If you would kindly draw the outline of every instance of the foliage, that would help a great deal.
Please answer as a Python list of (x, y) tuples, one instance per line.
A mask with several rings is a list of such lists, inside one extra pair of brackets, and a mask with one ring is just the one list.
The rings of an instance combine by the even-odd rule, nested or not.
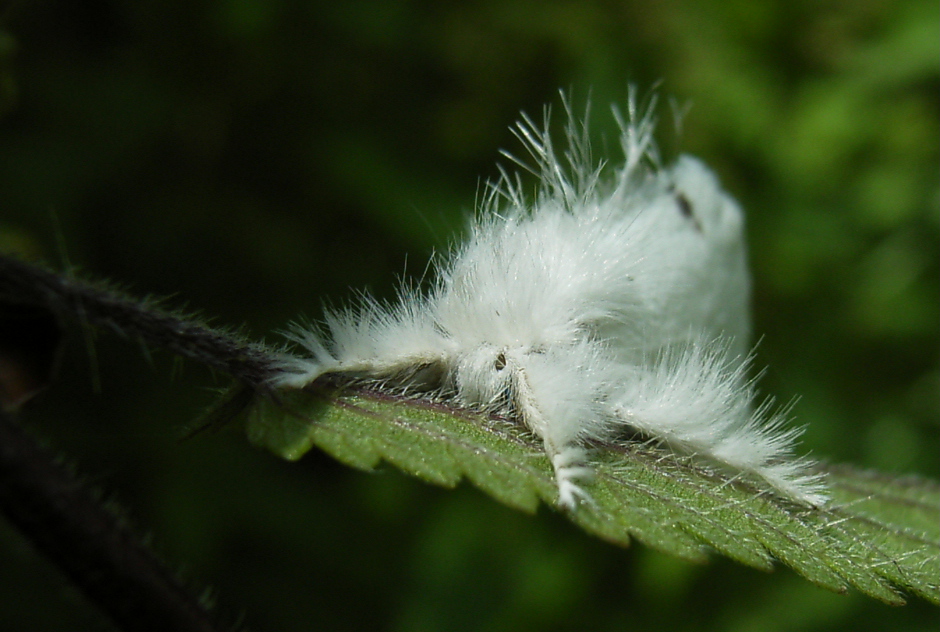
[[(760, 492), (753, 486), (664, 449), (637, 443), (596, 446), (599, 464), (594, 482), (589, 488), (593, 500), (567, 516), (589, 532), (611, 542), (627, 546), (632, 539), (690, 561), (704, 561), (707, 547), (755, 569), (770, 570), (774, 557), (816, 584), (841, 593), (849, 585), (892, 605), (905, 602), (890, 586), (894, 585), (940, 604), (940, 485), (933, 481), (895, 478), (839, 467), (827, 473), (833, 497), (826, 509), (808, 509)], [(275, 397), (259, 397), (247, 414), (250, 440), (294, 461), (315, 445), (348, 465), (371, 471), (383, 460), (427, 482), (451, 488), (465, 478), (494, 498), (516, 509), (534, 513), (540, 501), (554, 506), (557, 495), (552, 469), (534, 437), (506, 421), (416, 400), (402, 400), (379, 393), (346, 394), (320, 386), (308, 391), (279, 392)]]
[[(758, 364), (770, 367), (760, 389), (783, 400), (800, 396), (794, 412), (808, 428), (803, 445), (816, 456), (891, 472), (940, 478), (938, 403), (938, 126), (940, 59), (935, 2), (710, 1), (697, 3), (499, 0), (459, 3), (408, 1), (322, 3), (278, 1), (115, 2), (19, 2), (0, 12), (3, 117), (0, 121), (0, 246), (30, 255), (72, 263), (144, 294), (169, 295), (256, 334), (282, 328), (302, 311), (315, 318), (323, 296), (340, 301), (355, 286), (390, 295), (397, 272), (418, 277), (430, 252), (451, 243), (483, 177), (494, 176), (499, 148), (514, 149), (508, 127), (522, 109), (536, 115), (561, 86), (602, 105), (624, 99), (628, 80), (691, 104), (675, 147), (705, 158), (747, 210), (754, 277)], [(283, 463), (227, 434), (180, 443), (171, 429), (211, 402), (212, 376), (188, 367), (174, 383), (161, 377), (175, 367), (157, 352), (147, 368), (136, 347), (74, 328), (54, 388), (29, 408), (30, 427), (92, 474), (155, 534), (157, 548), (218, 588), (221, 602), (244, 606), (253, 629), (386, 629), (935, 630), (936, 610), (919, 598), (895, 610), (863, 597), (831, 595), (788, 572), (756, 577), (753, 570), (716, 559), (705, 569), (637, 546), (623, 551), (587, 537), (550, 511), (531, 519), (464, 487), (445, 493), (388, 472), (361, 474), (311, 450), (299, 463)], [(0, 526), (0, 575), (5, 623), (20, 629), (69, 630), (96, 625), (87, 608), (68, 597), (60, 579)]]

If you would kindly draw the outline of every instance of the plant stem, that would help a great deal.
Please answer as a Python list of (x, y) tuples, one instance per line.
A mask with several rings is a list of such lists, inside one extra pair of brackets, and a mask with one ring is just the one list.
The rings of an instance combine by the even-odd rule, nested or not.
[(106, 286), (79, 280), (71, 276), (57, 274), (41, 267), (23, 262), (9, 256), (0, 255), (0, 302), (42, 304), (58, 315), (73, 317), (89, 325), (104, 327), (124, 336), (137, 337), (148, 343), (227, 374), (255, 390), (265, 390), (267, 381), (276, 371), (276, 356), (262, 345), (246, 341), (228, 332), (210, 327), (196, 320), (163, 310), (154, 300), (132, 298)]
[(93, 603), (110, 616), (120, 629), (135, 632), (153, 631), (210, 632), (221, 630), (198, 599), (188, 593), (178, 580), (130, 531), (120, 518), (102, 506), (100, 500), (4, 412), (0, 410), (0, 510), (38, 550), (55, 563)]

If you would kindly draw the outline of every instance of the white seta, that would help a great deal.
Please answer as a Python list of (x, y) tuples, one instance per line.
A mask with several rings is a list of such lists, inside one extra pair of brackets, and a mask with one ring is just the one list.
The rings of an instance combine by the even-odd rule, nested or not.
[(639, 112), (632, 94), (626, 119), (613, 110), (621, 129), (620, 144), (625, 160), (617, 169), (592, 161), (586, 119), (579, 123), (566, 100), (566, 147), (559, 154), (548, 131), (548, 108), (541, 127), (524, 115), (514, 130), (535, 163), (531, 167), (515, 160), (540, 178), (535, 200), (528, 200), (520, 180), (506, 174), (488, 187), (467, 241), (435, 268), (433, 287), (424, 293), (406, 285), (395, 304), (383, 304), (365, 295), (357, 306), (325, 314), (325, 329), (296, 327), (290, 337), (309, 352), (309, 357), (287, 357), (275, 386), (299, 389), (326, 374), (344, 374), (450, 399), (458, 404), (514, 417), (539, 436), (555, 471), (560, 507), (571, 510), (590, 497), (584, 486), (593, 473), (586, 444), (613, 441), (631, 429), (683, 452), (705, 457), (760, 479), (779, 494), (804, 505), (821, 506), (827, 499), (822, 479), (811, 471), (811, 461), (791, 456), (800, 429), (783, 429), (784, 418), (754, 403), (755, 393), (749, 377), (749, 286), (742, 214), (736, 202), (721, 190), (714, 174), (698, 159), (682, 155), (670, 168), (660, 168), (654, 137), (653, 105)]

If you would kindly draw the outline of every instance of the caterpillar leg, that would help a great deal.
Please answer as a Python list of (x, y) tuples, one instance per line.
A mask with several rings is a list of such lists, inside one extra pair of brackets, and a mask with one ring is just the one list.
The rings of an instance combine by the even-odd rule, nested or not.
[(584, 420), (593, 418), (593, 412), (590, 407), (583, 404), (584, 398), (575, 398), (567, 391), (577, 380), (565, 379), (560, 383), (553, 383), (541, 376), (539, 363), (530, 360), (527, 367), (514, 366), (512, 385), (514, 407), (524, 424), (542, 439), (545, 452), (553, 467), (558, 494), (558, 507), (567, 511), (574, 511), (580, 503), (591, 502), (590, 494), (581, 486), (593, 478), (595, 469), (588, 464), (588, 452), (577, 443), (584, 429)]
[(579, 483), (590, 482), (594, 475), (594, 468), (587, 464), (587, 452), (582, 448), (570, 444), (554, 454), (549, 453), (553, 466), (559, 497), (558, 503), (561, 510), (574, 511), (581, 502), (591, 503), (592, 500), (589, 493), (583, 489)]
[(698, 343), (666, 354), (648, 367), (631, 373), (610, 401), (611, 414), (621, 422), (680, 451), (706, 458), (761, 479), (779, 494), (799, 503), (814, 507), (822, 506), (828, 499), (823, 478), (813, 470), (813, 462), (804, 457), (794, 457), (794, 448), (801, 428), (787, 428), (786, 409), (779, 413), (769, 413), (769, 403), (755, 404), (754, 384), (745, 377), (750, 360), (741, 361), (729, 355), (723, 343)]

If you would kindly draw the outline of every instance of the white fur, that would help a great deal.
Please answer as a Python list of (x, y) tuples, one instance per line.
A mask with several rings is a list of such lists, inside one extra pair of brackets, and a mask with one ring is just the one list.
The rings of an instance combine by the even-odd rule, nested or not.
[(434, 286), (424, 294), (406, 287), (395, 304), (385, 305), (365, 296), (356, 307), (327, 313), (324, 331), (297, 328), (291, 335), (311, 356), (287, 358), (276, 386), (300, 388), (326, 373), (339, 373), (394, 383), (412, 390), (434, 392), (465, 406), (513, 415), (541, 438), (555, 472), (561, 508), (573, 509), (590, 495), (581, 486), (592, 474), (585, 442), (616, 440), (626, 426), (679, 450), (703, 456), (760, 478), (781, 495), (815, 507), (827, 501), (822, 480), (809, 471), (810, 461), (790, 457), (799, 430), (784, 430), (781, 416), (768, 416), (765, 405), (754, 407), (754, 389), (748, 378), (749, 286), (741, 211), (700, 160), (683, 155), (667, 170), (658, 167), (652, 106), (639, 114), (631, 97), (626, 121), (614, 110), (620, 126), (624, 163), (615, 170), (592, 161), (586, 121), (579, 125), (565, 101), (568, 121), (564, 154), (555, 150), (548, 132), (548, 109), (541, 127), (525, 116), (514, 130), (532, 158), (539, 185), (534, 201), (526, 198), (519, 180), (506, 175), (489, 187), (469, 237), (436, 272)]

